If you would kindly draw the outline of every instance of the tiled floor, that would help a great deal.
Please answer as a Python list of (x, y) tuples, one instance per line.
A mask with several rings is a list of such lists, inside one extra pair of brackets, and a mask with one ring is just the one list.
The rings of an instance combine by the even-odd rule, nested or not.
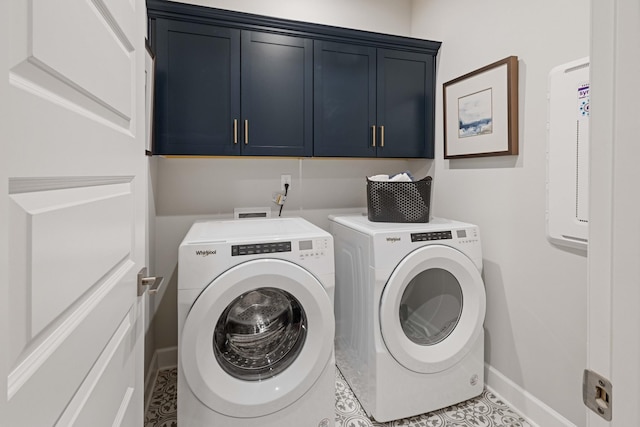
[[(406, 419), (383, 423), (372, 421), (367, 417), (340, 372), (336, 368), (336, 408), (335, 427), (465, 427), (532, 427), (529, 423), (511, 409), (494, 394), (486, 390), (479, 397), (434, 412)], [(176, 414), (177, 368), (160, 370), (157, 378), (152, 397), (145, 419), (145, 427), (177, 427)]]
[(177, 427), (177, 368), (172, 368), (159, 371), (157, 376), (149, 406), (145, 415), (145, 422), (144, 427)]

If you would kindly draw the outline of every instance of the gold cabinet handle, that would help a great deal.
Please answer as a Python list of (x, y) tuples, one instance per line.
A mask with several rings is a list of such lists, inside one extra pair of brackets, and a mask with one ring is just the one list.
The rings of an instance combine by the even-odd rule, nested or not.
[(239, 120), (235, 119), (233, 121), (233, 143), (236, 144), (237, 144), (238, 140), (237, 141), (238, 133), (238, 121)]
[(244, 142), (246, 146), (248, 143), (248, 120), (245, 120), (244, 123), (244, 133), (245, 135)]
[(374, 125), (370, 128), (372, 128), (372, 147), (376, 147), (376, 126)]
[(384, 126), (380, 126), (380, 147), (384, 147)]

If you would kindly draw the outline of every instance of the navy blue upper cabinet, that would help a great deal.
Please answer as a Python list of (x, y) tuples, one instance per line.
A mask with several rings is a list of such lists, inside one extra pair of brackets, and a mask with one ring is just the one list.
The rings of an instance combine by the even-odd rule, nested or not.
[(240, 143), (234, 144), (234, 120), (240, 119), (240, 31), (236, 29), (163, 19), (157, 19), (155, 48), (156, 54), (156, 72), (154, 154), (231, 155), (240, 154)]
[(221, 155), (432, 158), (434, 153), (435, 89), (435, 60), (440, 42), (368, 32), (242, 13), (164, 0), (147, 0), (149, 38), (156, 57), (154, 140), (153, 153), (169, 155)]
[(241, 111), (242, 125), (242, 153), (247, 155), (312, 156), (313, 62), (313, 40), (296, 37), (251, 31), (242, 31)]
[(377, 62), (377, 136), (378, 157), (434, 157), (434, 89), (430, 82), (433, 78), (435, 64), (433, 56), (419, 53), (384, 49), (378, 49)]
[(433, 56), (426, 54), (340, 43), (316, 41), (314, 49), (315, 72), (314, 79), (314, 156), (376, 157), (397, 157), (416, 158), (433, 157), (433, 107), (434, 97), (432, 81), (434, 70)]
[(156, 25), (156, 82), (157, 94), (156, 113), (155, 154), (174, 155), (239, 155), (312, 156), (312, 99), (313, 53), (311, 40), (296, 37), (172, 20), (158, 19)]
[(371, 47), (332, 42), (316, 41), (314, 48), (314, 156), (370, 157), (376, 157), (376, 49)]

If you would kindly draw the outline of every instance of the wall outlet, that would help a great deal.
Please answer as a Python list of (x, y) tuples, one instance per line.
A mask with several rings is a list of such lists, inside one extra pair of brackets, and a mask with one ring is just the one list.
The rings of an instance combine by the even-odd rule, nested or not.
[(287, 175), (289, 174), (285, 175), (281, 175), (281, 190), (285, 191), (285, 184), (288, 184), (289, 186), (289, 190), (291, 187), (291, 175)]

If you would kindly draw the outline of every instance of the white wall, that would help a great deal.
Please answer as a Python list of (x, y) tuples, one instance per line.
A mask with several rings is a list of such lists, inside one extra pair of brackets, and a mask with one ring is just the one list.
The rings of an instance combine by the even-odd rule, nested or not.
[[(545, 239), (545, 206), (546, 94), (548, 73), (554, 66), (589, 55), (589, 4), (578, 0), (563, 1), (545, 0), (530, 2), (495, 0), (480, 2), (472, 0), (444, 1), (414, 0), (412, 36), (444, 41), (438, 56), (436, 138), (433, 209), (435, 215), (454, 218), (478, 224), (482, 232), (484, 257), (484, 276), (487, 293), (486, 340), (486, 360), (490, 366), (488, 383), (522, 411), (543, 426), (574, 424), (585, 425), (585, 410), (581, 400), (582, 371), (586, 365), (586, 308), (587, 266), (585, 254), (554, 246)], [(518, 156), (443, 160), (442, 83), (510, 55), (518, 55), (520, 72), (519, 95), (519, 128), (520, 152)]]

